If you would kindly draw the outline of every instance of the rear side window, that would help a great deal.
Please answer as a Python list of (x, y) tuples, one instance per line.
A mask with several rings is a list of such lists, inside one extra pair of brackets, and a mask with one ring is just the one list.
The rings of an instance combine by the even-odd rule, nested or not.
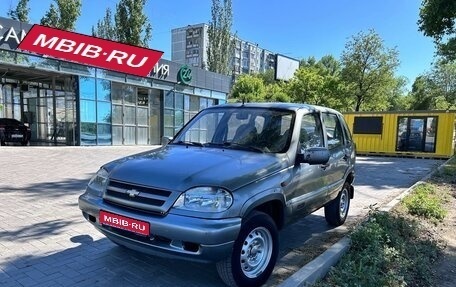
[(326, 129), (326, 134), (328, 141), (328, 148), (331, 149), (336, 148), (343, 145), (343, 133), (339, 119), (336, 114), (327, 113), (323, 113), (323, 121), (325, 125)]

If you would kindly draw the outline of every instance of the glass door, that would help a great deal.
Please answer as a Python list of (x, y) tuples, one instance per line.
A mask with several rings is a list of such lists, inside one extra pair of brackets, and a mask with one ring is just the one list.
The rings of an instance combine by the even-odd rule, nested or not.
[(148, 119), (149, 111), (149, 90), (146, 88), (137, 87), (118, 83), (112, 83), (113, 108), (112, 127), (112, 137), (114, 145), (145, 145), (149, 144), (149, 123)]
[(398, 122), (398, 127), (397, 140), (396, 151), (404, 151), (431, 152), (435, 152), (436, 133), (437, 125), (437, 117), (399, 117)]

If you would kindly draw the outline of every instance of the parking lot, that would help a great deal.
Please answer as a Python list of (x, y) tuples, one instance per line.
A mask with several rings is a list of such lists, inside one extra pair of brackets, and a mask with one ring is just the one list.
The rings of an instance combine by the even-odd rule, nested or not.
[[(192, 263), (148, 256), (121, 248), (107, 240), (88, 223), (83, 218), (77, 204), (77, 199), (91, 176), (101, 164), (122, 156), (150, 149), (150, 146), (122, 147), (29, 147), (7, 146), (0, 149), (0, 286), (220, 286), (224, 286), (218, 276), (214, 265)], [(358, 157), (355, 186), (355, 198), (351, 203), (348, 224), (355, 222), (369, 211), (368, 207), (388, 202), (443, 162), (442, 160), (370, 157)], [(286, 229), (280, 235), (281, 246), (278, 264), (268, 284), (273, 286), (283, 279), (283, 275), (300, 268), (295, 250), (300, 248), (309, 240), (331, 230), (324, 218), (322, 211), (318, 211)]]

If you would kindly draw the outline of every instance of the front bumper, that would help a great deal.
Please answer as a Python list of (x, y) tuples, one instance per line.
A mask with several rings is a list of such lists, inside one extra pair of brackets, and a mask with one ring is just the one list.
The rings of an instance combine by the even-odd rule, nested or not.
[[(100, 198), (84, 192), (79, 198), (79, 207), (82, 211), (84, 217), (98, 229), (102, 233), (111, 240), (116, 243), (135, 250), (149, 254), (169, 258), (177, 258), (194, 261), (203, 262), (216, 262), (225, 258), (231, 254), (232, 248), (241, 228), (241, 218), (215, 219), (207, 219), (188, 217), (172, 214), (168, 214), (165, 216), (159, 216), (143, 213), (136, 212), (119, 207), (107, 204)], [(100, 224), (99, 219), (100, 210), (102, 210), (143, 221), (149, 222), (150, 226), (150, 236), (146, 237), (138, 236), (129, 232), (106, 226)]]

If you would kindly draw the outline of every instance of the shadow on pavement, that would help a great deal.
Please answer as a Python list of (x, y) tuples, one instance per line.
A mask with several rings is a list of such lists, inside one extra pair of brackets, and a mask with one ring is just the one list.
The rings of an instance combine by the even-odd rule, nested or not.
[(27, 241), (31, 239), (39, 240), (54, 235), (59, 235), (63, 229), (74, 222), (70, 220), (48, 220), (50, 221), (40, 222), (32, 225), (28, 225), (15, 230), (0, 230), (0, 239), (7, 241)]
[(82, 193), (90, 179), (90, 176), (85, 179), (68, 179), (63, 181), (53, 182), (46, 182), (30, 184), (29, 185), (17, 186), (0, 185), (0, 193), (4, 193), (19, 192), (23, 195), (31, 197), (38, 197), (41, 199), (44, 197), (56, 198), (60, 197), (65, 196), (72, 193)]

